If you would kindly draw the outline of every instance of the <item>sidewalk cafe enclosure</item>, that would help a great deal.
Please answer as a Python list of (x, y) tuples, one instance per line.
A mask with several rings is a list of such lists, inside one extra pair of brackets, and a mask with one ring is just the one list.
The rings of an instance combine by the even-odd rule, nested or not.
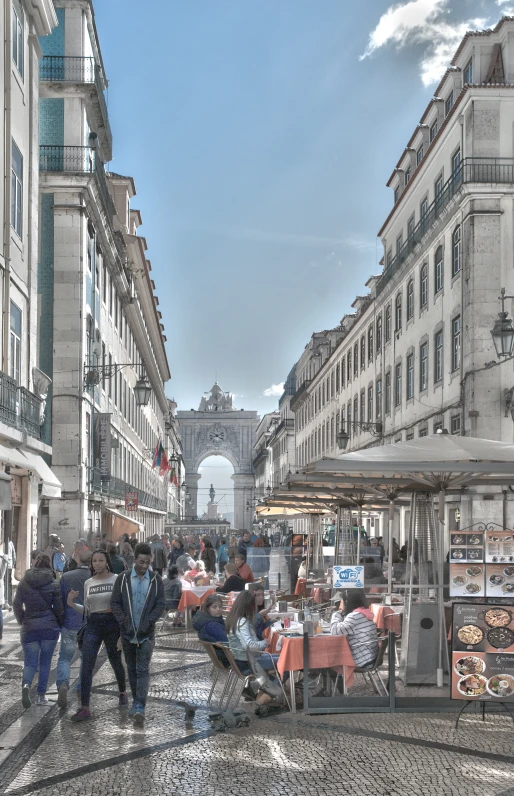
[[(382, 586), (363, 583), (381, 636), (389, 643), (379, 670), (386, 687), (362, 673), (354, 673), (352, 688), (344, 687), (345, 675), (339, 676), (334, 669), (317, 669), (316, 639), (305, 636), (303, 686), (306, 709), (310, 712), (426, 710), (457, 709), (463, 699), (496, 702), (501, 694), (514, 710), (514, 533), (500, 523), (484, 521), (449, 527), (446, 499), (461, 498), (480, 488), (476, 498), (514, 487), (514, 444), (439, 433), (408, 442), (385, 445), (320, 460), (293, 474), (258, 507), (258, 513), (286, 511), (290, 517), (310, 513), (311, 532), (307, 547), (307, 570), (315, 576), (308, 586), (321, 586), (324, 563), (321, 543), (320, 516), (328, 511), (335, 513), (334, 565), (359, 565), (362, 559), (363, 539), (354, 526), (361, 527), (362, 512), (382, 510), (388, 518)], [(397, 563), (393, 543), (393, 518), (396, 505), (409, 503), (406, 561)], [(339, 592), (332, 588), (331, 606), (326, 609), (326, 618), (339, 603)], [(465, 607), (457, 609), (460, 625), (452, 618), (457, 604)], [(468, 613), (469, 623), (461, 630)], [(376, 694), (370, 697), (371, 684)]]

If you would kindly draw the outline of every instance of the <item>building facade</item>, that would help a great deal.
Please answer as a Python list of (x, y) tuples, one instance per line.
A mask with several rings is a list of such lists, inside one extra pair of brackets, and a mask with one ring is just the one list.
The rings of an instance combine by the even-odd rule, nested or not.
[(42, 506), (60, 495), (60, 485), (47, 464), (51, 450), (50, 441), (42, 438), (41, 425), (47, 408), (45, 401), (51, 379), (41, 368), (38, 356), (38, 297), (37, 293), (39, 220), (38, 203), (39, 170), (38, 163), (39, 71), (41, 51), (39, 41), (49, 37), (58, 22), (52, 0), (6, 0), (0, 8), (0, 46), (2, 66), (0, 78), (4, 107), (0, 122), (0, 139), (4, 164), (0, 205), (2, 221), (0, 231), (0, 301), (2, 309), (2, 322), (0, 340), (0, 470), (10, 474), (10, 490), (3, 494), (0, 504), (1, 512), (0, 542), (6, 551), (10, 540), (14, 543), (17, 558), (16, 575), (20, 578), (29, 564), (30, 552), (37, 544)]
[[(513, 361), (498, 362), (490, 333), (500, 308), (499, 299), (501, 289), (514, 296), (513, 242), (514, 232), (514, 18), (505, 18), (491, 31), (467, 34), (403, 152), (388, 183), (393, 192), (393, 206), (379, 233), (384, 247), (383, 272), (366, 283), (369, 292), (353, 301), (354, 313), (344, 317), (337, 328), (314, 335), (296, 365), (297, 388), (289, 403), (295, 416), (296, 465), (299, 469), (318, 458), (340, 454), (337, 443), (340, 429), (349, 435), (347, 450), (414, 439), (445, 429), (450, 433), (513, 442), (513, 421), (509, 399), (514, 382)], [(450, 524), (460, 516), (461, 528), (483, 520), (514, 524), (514, 505), (499, 486), (496, 493), (485, 496), (465, 490), (448, 505)], [(512, 299), (507, 299), (506, 309), (512, 315)]]
[[(105, 169), (112, 156), (112, 138), (104, 93), (107, 85), (91, 2), (84, 0), (55, 0), (58, 25), (49, 37), (41, 40), (39, 145), (41, 242), (39, 264), (39, 318), (38, 329), (40, 368), (52, 378), (52, 384), (44, 427), (44, 440), (53, 445), (52, 466), (63, 486), (62, 499), (47, 505), (47, 532), (58, 534), (67, 545), (80, 536), (101, 533), (116, 541), (124, 533), (137, 533), (140, 539), (163, 532), (168, 511), (169, 474), (154, 466), (154, 453), (161, 443), (166, 450), (170, 408), (163, 388), (170, 375), (164, 345), (165, 337), (144, 236), (137, 234), (142, 221), (139, 211), (130, 206), (136, 192), (133, 179)], [(148, 405), (140, 405), (141, 382), (152, 388)]]

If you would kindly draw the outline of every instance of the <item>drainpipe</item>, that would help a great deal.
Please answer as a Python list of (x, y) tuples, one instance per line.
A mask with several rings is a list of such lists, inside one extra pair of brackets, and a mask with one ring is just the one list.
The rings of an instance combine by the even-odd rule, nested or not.
[(12, 92), (11, 87), (12, 75), (10, 34), (12, 30), (12, 16), (11, 3), (7, 1), (4, 5), (4, 29), (6, 36), (4, 51), (4, 149), (4, 244), (3, 248), (4, 262), (3, 333), (2, 370), (8, 374), (9, 357), (10, 309), (11, 235), (10, 222), (11, 194), (11, 145), (12, 137), (11, 128), (12, 106)]

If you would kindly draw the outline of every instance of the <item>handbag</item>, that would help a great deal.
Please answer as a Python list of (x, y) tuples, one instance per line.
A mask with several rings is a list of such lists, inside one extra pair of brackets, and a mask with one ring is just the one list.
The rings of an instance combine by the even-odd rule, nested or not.
[(77, 646), (80, 651), (83, 646), (85, 631), (87, 627), (87, 621), (85, 621), (85, 608), (83, 614), (83, 623), (77, 632)]

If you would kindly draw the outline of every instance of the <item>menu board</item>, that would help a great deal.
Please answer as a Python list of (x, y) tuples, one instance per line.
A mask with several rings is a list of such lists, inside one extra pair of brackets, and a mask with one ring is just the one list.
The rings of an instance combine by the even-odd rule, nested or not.
[(485, 537), (485, 560), (490, 563), (514, 563), (514, 531), (486, 531), (484, 535)]
[(488, 564), (486, 568), (485, 591), (487, 597), (505, 597), (514, 596), (514, 564)]
[(455, 531), (450, 533), (450, 563), (457, 562), (463, 562), (479, 563), (484, 561), (484, 532), (461, 532)]
[(514, 611), (502, 605), (472, 604), (462, 604), (456, 603), (453, 607), (452, 646), (452, 676), (451, 695), (453, 699), (503, 701), (514, 701)]
[(485, 567), (483, 564), (459, 563), (450, 563), (450, 596), (484, 597), (485, 592)]

